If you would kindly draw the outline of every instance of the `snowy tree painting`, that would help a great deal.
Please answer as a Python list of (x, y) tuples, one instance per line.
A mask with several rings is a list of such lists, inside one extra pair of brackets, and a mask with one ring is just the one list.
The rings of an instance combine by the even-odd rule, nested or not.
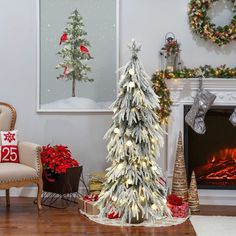
[(88, 34), (84, 30), (83, 18), (79, 13), (76, 8), (69, 17), (68, 20), (69, 20), (63, 34), (60, 38), (59, 44), (63, 46), (57, 54), (64, 60), (56, 66), (57, 69), (63, 69), (63, 74), (56, 78), (66, 80), (72, 80), (72, 97), (76, 97), (76, 81), (91, 82), (95, 80), (88, 78), (87, 73), (91, 71), (91, 68), (87, 64), (87, 60), (92, 59), (88, 48), (90, 45), (89, 41), (84, 37)]

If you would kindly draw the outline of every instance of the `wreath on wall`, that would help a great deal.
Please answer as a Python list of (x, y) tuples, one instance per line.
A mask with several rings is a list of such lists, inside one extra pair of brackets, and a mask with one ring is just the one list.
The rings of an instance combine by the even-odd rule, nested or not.
[(221, 26), (217, 26), (213, 23), (212, 23), (210, 18), (207, 14), (208, 11), (212, 5), (213, 4), (220, 0), (191, 0), (189, 4), (189, 10), (188, 14), (190, 26), (194, 33), (198, 34), (200, 37), (206, 39), (204, 40), (209, 40), (219, 46), (222, 46), (229, 43), (234, 40), (236, 40), (236, 0), (230, 0), (233, 4), (233, 17), (229, 25)]

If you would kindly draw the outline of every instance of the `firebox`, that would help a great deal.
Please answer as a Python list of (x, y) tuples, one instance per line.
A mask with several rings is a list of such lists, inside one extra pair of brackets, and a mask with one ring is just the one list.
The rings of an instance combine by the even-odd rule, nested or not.
[[(229, 118), (235, 107), (229, 106), (213, 106), (207, 113), (205, 119), (206, 130), (205, 134), (201, 135), (194, 132), (191, 127), (184, 122), (184, 152), (187, 175), (189, 182), (193, 169), (195, 171), (198, 188), (205, 189), (236, 189), (236, 128), (230, 123)], [(190, 109), (191, 105), (184, 105), (184, 117)]]

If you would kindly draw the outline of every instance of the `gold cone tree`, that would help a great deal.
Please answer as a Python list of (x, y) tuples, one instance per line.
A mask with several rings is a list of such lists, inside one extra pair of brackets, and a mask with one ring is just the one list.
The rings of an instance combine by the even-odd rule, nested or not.
[(182, 139), (182, 134), (183, 133), (179, 132), (178, 142), (177, 144), (176, 157), (174, 169), (172, 184), (172, 194), (174, 194), (186, 201), (188, 200), (188, 194), (187, 181), (185, 164), (184, 157), (184, 153)]
[(196, 178), (195, 173), (193, 170), (191, 178), (190, 187), (188, 193), (188, 197), (189, 207), (191, 211), (191, 213), (199, 212), (200, 210), (199, 200), (198, 193)]

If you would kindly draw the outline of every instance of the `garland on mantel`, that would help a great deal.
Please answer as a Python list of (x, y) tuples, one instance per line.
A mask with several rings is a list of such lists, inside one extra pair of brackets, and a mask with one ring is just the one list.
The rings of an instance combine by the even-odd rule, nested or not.
[(159, 97), (160, 108), (156, 110), (160, 119), (160, 123), (165, 124), (169, 123), (168, 122), (168, 118), (171, 112), (170, 105), (171, 107), (172, 103), (170, 96), (170, 92), (166, 85), (165, 80), (166, 79), (172, 79), (183, 78), (188, 79), (195, 78), (199, 77), (199, 70), (203, 73), (205, 78), (223, 78), (225, 79), (236, 78), (236, 67), (232, 68), (226, 67), (226, 65), (221, 65), (215, 68), (209, 65), (204, 65), (206, 66), (201, 66), (197, 68), (186, 68), (179, 70), (174, 71), (164, 70), (158, 70), (152, 75), (153, 88), (155, 92)]

